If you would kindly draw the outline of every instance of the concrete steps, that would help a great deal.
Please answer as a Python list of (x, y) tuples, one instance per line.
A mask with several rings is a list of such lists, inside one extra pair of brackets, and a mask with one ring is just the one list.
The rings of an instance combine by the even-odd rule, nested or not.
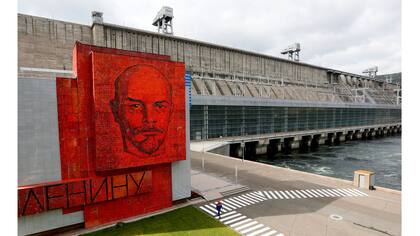
[(250, 190), (250, 188), (246, 186), (244, 186), (234, 189), (222, 192), (219, 193), (224, 197), (240, 193), (245, 192)]

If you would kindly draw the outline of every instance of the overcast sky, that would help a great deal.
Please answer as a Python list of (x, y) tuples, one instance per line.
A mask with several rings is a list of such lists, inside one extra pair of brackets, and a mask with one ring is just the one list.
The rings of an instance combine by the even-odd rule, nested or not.
[(90, 12), (94, 10), (103, 12), (105, 22), (154, 31), (157, 30), (150, 24), (161, 6), (166, 5), (174, 8), (174, 18), (173, 22), (175, 35), (281, 57), (280, 51), (296, 41), (301, 43), (301, 61), (309, 63), (360, 74), (365, 69), (372, 66), (379, 66), (379, 74), (401, 72), (401, 0), (259, 0), (244, 0), (240, 1), (218, 0), (197, 1), (189, 0), (122, 0), (118, 1), (102, 0), (18, 0), (18, 12), (90, 25), (91, 21)]

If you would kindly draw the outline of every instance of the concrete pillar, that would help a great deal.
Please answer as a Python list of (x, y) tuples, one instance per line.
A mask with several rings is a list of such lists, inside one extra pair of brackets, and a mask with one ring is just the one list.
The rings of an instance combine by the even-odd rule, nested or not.
[(279, 139), (271, 139), (273, 140), (269, 140), (269, 143), (267, 147), (267, 157), (271, 159), (275, 157), (275, 155), (281, 151), (281, 140)]
[(102, 47), (106, 46), (105, 40), (104, 37), (103, 15), (103, 14), (104, 13), (100, 12), (93, 11), (92, 14), (92, 39), (94, 45), (98, 46), (102, 46)]
[(367, 87), (368, 85), (366, 79), (363, 78), (362, 81), (363, 87)]
[(300, 145), (300, 140), (294, 140), (292, 143), (291, 147), (293, 151), (294, 150), (299, 149)]
[(207, 140), (208, 138), (209, 131), (208, 122), (208, 107), (209, 106), (205, 105), (203, 107), (203, 127), (204, 125), (203, 134), (203, 139)]
[(368, 129), (364, 129), (366, 130), (363, 130), (361, 137), (362, 140), (366, 140), (368, 138), (368, 134), (369, 130)]
[(256, 158), (256, 148), (258, 144), (258, 141), (254, 141), (252, 142), (246, 142), (245, 145), (245, 151), (244, 156), (245, 154), (245, 159), (251, 160), (255, 160)]
[(330, 146), (334, 144), (334, 141), (336, 137), (335, 133), (328, 133), (326, 139), (325, 144), (330, 145)]
[(338, 145), (343, 142), (344, 142), (346, 137), (345, 136), (343, 133), (344, 132), (337, 132), (335, 135), (334, 141), (334, 145)]
[(347, 79), (344, 75), (338, 74), (337, 75), (338, 80), (341, 80), (344, 84), (345, 86), (347, 83)]
[(384, 135), (386, 136), (390, 136), (390, 131), (388, 127), (384, 127)]
[(345, 137), (345, 141), (347, 141), (352, 140), (353, 132), (354, 131), (347, 131)]
[(352, 82), (351, 77), (343, 75), (340, 75), (340, 77), (345, 78), (346, 81), (348, 85), (352, 86), (353, 83)]
[(269, 145), (265, 144), (258, 144), (257, 146), (256, 144), (255, 150), (255, 154), (258, 155), (263, 155), (267, 153), (267, 146)]
[[(314, 135), (311, 140), (310, 146), (310, 150), (313, 151), (317, 150), (320, 144), (321, 136), (322, 135)], [(325, 142), (325, 139), (322, 140)]]
[(340, 144), (342, 140), (342, 136), (343, 136), (342, 132), (337, 132), (335, 135), (334, 139), (333, 140), (334, 145), (340, 145)]
[(301, 139), (299, 146), (300, 151), (304, 152), (308, 152), (310, 150), (312, 141), (312, 136), (308, 135), (310, 136), (302, 136)]
[(294, 137), (287, 137), (289, 138), (285, 138), (282, 143), (282, 148), (281, 146), (282, 153), (286, 154), (290, 154), (292, 150), (292, 145), (294, 141)]
[(376, 135), (376, 137), (383, 137), (384, 135), (383, 128), (378, 128)]
[(371, 140), (375, 137), (376, 131), (374, 129), (370, 129), (367, 134), (367, 139)]
[(242, 158), (243, 154), (243, 148), (241, 147), (241, 143), (232, 143), (234, 144), (230, 144), (229, 151), (230, 151), (229, 156), (233, 157)]
[(352, 140), (359, 140), (360, 139), (362, 135), (360, 131), (361, 130), (355, 130), (354, 132), (353, 130), (352, 136)]

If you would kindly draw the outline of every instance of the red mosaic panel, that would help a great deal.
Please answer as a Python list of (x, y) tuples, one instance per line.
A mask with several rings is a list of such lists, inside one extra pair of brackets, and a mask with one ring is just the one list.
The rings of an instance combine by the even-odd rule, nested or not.
[(185, 116), (185, 94), (184, 75), (180, 73), (175, 73), (176, 63), (168, 61), (152, 60), (139, 57), (93, 52), (93, 79), (96, 145), (96, 169), (100, 171), (134, 167), (171, 162), (185, 159), (185, 137)]
[[(146, 171), (134, 172), (100, 177), (96, 176), (92, 178), (66, 180), (40, 184), (27, 186), (18, 187), (18, 216), (30, 215), (56, 209), (73, 209), (94, 204), (97, 205), (106, 201), (114, 201), (117, 199), (125, 198), (142, 194), (147, 193), (152, 191), (152, 171), (148, 170)], [(165, 187), (167, 187), (167, 182), (165, 179)], [(144, 198), (140, 195), (139, 199)], [(159, 176), (159, 169), (157, 175)], [(169, 181), (169, 188), (171, 183)]]
[(119, 198), (112, 201), (106, 201), (91, 205), (87, 205), (84, 209), (85, 227), (92, 227), (103, 224), (117, 221), (122, 219), (155, 211), (172, 206), (171, 164), (169, 163), (159, 165), (155, 165), (151, 167), (152, 175), (152, 183), (150, 186), (150, 192), (139, 195), (135, 195), (125, 198)]
[[(185, 159), (185, 105), (184, 80), (185, 68), (183, 63), (171, 62), (169, 56), (158, 55), (98, 47), (76, 43), (73, 53), (73, 68), (76, 79), (57, 78), (57, 91), (60, 144), (60, 154), (62, 170), (62, 179), (71, 181), (75, 179), (92, 179), (93, 193), (88, 192), (83, 195), (84, 189), (83, 184), (79, 183), (68, 185), (68, 191), (72, 192), (62, 212), (67, 213), (84, 209), (85, 227), (91, 227), (168, 207), (172, 205), (171, 168), (170, 162)], [(133, 135), (129, 137), (130, 141), (139, 141), (146, 136), (152, 138), (145, 141), (146, 147), (145, 154), (141, 154), (139, 150), (129, 155), (124, 153), (124, 141), (120, 123), (115, 120), (114, 112), (121, 115), (120, 109), (112, 109), (112, 103), (116, 108), (120, 108), (115, 101), (115, 81), (118, 76), (129, 67), (134, 66), (133, 62), (142, 66), (150, 66), (154, 68), (146, 71), (139, 69), (136, 73), (156, 76), (149, 81), (134, 83), (133, 87), (147, 84), (150, 88), (145, 96), (148, 99), (167, 90), (153, 89), (153, 84), (158, 85), (163, 79), (155, 74), (162, 73), (168, 82), (172, 93), (171, 100), (171, 112), (168, 121), (168, 127), (163, 139), (153, 139), (159, 131), (147, 128), (138, 139)], [(151, 181), (149, 186), (142, 187), (149, 190), (136, 195), (136, 187), (129, 177), (116, 177), (112, 183), (107, 180), (108, 188), (113, 184), (113, 197), (111, 192), (106, 193), (100, 187), (106, 177), (138, 172), (145, 169), (151, 170)], [(130, 121), (131, 132), (135, 134), (140, 129), (138, 115)], [(128, 77), (121, 79), (123, 91), (119, 91), (117, 97), (125, 92), (128, 87), (126, 82), (132, 80)], [(53, 207), (64, 203), (58, 198), (52, 199)], [(164, 102), (158, 101), (150, 102), (143, 102), (149, 107), (154, 104), (160, 105)], [(34, 204), (33, 210), (39, 212), (36, 207), (36, 200), (31, 198), (29, 203)], [(59, 187), (49, 194), (60, 195)], [(122, 118), (124, 128), (128, 119)], [(126, 180), (130, 183), (127, 194)], [(153, 129), (161, 129), (162, 126), (156, 125)], [(155, 143), (162, 143), (156, 150)], [(128, 155), (132, 159), (125, 159)], [(89, 203), (84, 205), (80, 203)]]

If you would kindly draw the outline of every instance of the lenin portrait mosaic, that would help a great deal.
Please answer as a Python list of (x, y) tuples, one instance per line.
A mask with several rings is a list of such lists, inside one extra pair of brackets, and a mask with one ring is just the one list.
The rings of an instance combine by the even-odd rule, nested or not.
[(185, 99), (184, 68), (171, 61), (147, 60), (141, 58), (124, 55), (110, 55), (94, 52), (92, 60), (93, 73), (93, 93), (95, 105), (96, 161), (96, 169), (102, 171), (115, 169), (139, 167), (147, 165), (171, 162), (176, 160), (185, 159)]

